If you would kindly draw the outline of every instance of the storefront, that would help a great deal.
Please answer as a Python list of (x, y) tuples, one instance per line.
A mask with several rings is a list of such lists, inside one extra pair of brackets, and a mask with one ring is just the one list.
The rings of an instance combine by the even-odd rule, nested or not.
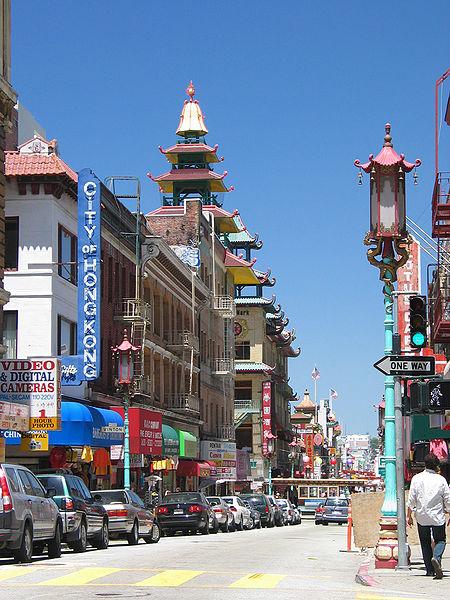
[(176, 472), (179, 460), (180, 450), (179, 432), (174, 428), (166, 424), (162, 424), (162, 458), (151, 462), (152, 472), (158, 475), (161, 479), (161, 495), (163, 496), (166, 491), (175, 491), (176, 485)]
[(237, 462), (236, 443), (224, 441), (208, 441), (201, 441), (201, 457), (211, 468), (211, 473), (208, 479), (201, 482), (201, 487), (207, 489), (208, 493), (222, 495), (234, 492), (234, 485), (237, 478)]
[(193, 491), (198, 490), (199, 477), (209, 476), (211, 472), (210, 466), (205, 463), (201, 463), (198, 461), (200, 445), (198, 437), (188, 431), (179, 430), (178, 432), (180, 451), (180, 458), (177, 469), (176, 478), (176, 486), (182, 490)]

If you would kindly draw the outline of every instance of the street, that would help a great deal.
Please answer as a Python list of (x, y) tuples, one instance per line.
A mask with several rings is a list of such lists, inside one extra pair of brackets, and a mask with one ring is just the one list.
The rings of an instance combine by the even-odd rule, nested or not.
[(0, 568), (1, 598), (20, 600), (38, 597), (42, 600), (86, 598), (152, 598), (171, 599), (175, 597), (174, 587), (179, 588), (186, 600), (202, 599), (217, 600), (225, 598), (235, 600), (254, 597), (264, 600), (276, 596), (281, 599), (318, 597), (336, 600), (364, 600), (438, 598), (438, 594), (431, 596), (429, 586), (421, 593), (413, 594), (401, 591), (401, 587), (392, 585), (390, 590), (383, 588), (365, 588), (355, 583), (355, 574), (363, 558), (357, 553), (342, 553), (346, 540), (346, 528), (337, 526), (317, 527), (312, 520), (305, 520), (298, 526), (204, 536), (177, 536), (173, 538), (164, 538), (156, 545), (141, 544), (131, 548), (124, 542), (114, 542), (107, 551), (90, 550), (84, 554), (75, 554), (67, 550), (59, 560), (35, 560), (29, 565), (17, 566), (5, 559)]

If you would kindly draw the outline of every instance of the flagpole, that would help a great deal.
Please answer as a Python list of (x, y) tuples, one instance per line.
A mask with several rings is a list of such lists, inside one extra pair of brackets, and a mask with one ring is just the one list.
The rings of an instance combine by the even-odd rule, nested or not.
[(317, 380), (315, 377), (314, 382), (314, 392), (315, 410), (315, 418), (317, 424), (318, 422), (318, 414), (317, 395)]

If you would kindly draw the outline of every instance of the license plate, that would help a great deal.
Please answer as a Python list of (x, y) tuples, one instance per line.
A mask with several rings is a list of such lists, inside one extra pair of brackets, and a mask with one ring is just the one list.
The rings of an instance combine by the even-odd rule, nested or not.
[(173, 514), (184, 514), (184, 511), (181, 509), (175, 509), (173, 512)]
[(338, 510), (334, 510), (332, 514), (339, 515), (343, 514), (342, 513), (342, 512)]

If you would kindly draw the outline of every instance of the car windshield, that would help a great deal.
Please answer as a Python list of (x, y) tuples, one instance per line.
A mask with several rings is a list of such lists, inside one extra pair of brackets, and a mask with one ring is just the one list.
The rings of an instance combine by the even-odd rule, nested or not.
[(202, 502), (202, 496), (197, 493), (191, 493), (187, 492), (185, 493), (172, 493), (165, 496), (163, 501), (165, 504), (170, 503), (198, 503)]
[(128, 501), (125, 492), (122, 490), (110, 490), (108, 491), (96, 491), (95, 494), (101, 495), (101, 500), (103, 504), (122, 503), (128, 503)]
[(59, 476), (38, 475), (37, 477), (46, 490), (51, 489), (56, 489), (56, 496), (65, 496), (66, 494), (64, 486), (63, 478)]
[(346, 499), (334, 498), (328, 498), (325, 502), (325, 506), (333, 506), (346, 507), (348, 506), (348, 502)]
[(264, 497), (260, 496), (253, 496), (251, 497), (244, 497), (246, 501), (248, 501), (251, 505), (258, 506), (263, 506), (265, 505), (265, 501)]
[(288, 507), (288, 504), (286, 500), (277, 500), (277, 504), (280, 506), (284, 508)]
[(223, 497), (222, 499), (229, 504), (233, 505), (234, 501), (232, 497)]
[(221, 502), (220, 498), (214, 497), (208, 497), (207, 499), (209, 502), (211, 506), (216, 506), (220, 504), (221, 504)]

